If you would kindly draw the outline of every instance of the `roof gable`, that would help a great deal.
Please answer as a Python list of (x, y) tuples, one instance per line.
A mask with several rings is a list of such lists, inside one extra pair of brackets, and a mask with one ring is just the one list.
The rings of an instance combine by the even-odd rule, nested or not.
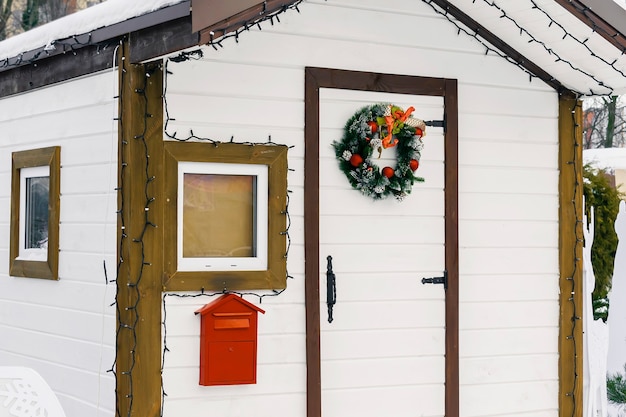
[[(498, 0), (421, 0), (450, 23), (460, 36), (468, 36), (485, 46), (485, 54), (496, 54), (525, 70), (531, 79), (539, 78), (558, 91), (573, 91), (582, 95), (601, 95), (626, 93), (626, 10), (605, 0)], [(277, 14), (298, 6), (302, 0), (246, 0), (234, 8), (216, 7), (221, 3), (215, 0), (193, 0), (196, 14), (192, 17), (191, 0), (143, 0), (129, 8), (127, 0), (110, 0), (66, 17), (0, 43), (0, 79), (4, 72), (22, 67), (31, 63), (44, 61), (52, 57), (88, 48), (93, 51), (84, 54), (86, 58), (119, 42), (122, 37), (132, 32), (130, 57), (133, 62), (140, 62), (200, 44), (222, 45), (224, 39), (233, 36), (237, 38), (240, 32), (264, 19), (276, 20)], [(17, 85), (21, 76), (19, 71), (10, 78), (13, 84), (0, 88), (0, 96), (23, 91), (67, 78), (53, 76), (39, 82)], [(100, 56), (98, 65), (70, 73), (75, 76), (100, 69), (106, 60)]]

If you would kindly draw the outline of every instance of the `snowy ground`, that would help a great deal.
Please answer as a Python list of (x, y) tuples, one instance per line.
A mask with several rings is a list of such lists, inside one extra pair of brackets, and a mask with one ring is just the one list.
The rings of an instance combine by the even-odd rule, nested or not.
[[(594, 321), (591, 309), (591, 292), (595, 283), (595, 279), (591, 270), (590, 248), (592, 243), (593, 227), (585, 231), (585, 247), (583, 253), (583, 259), (585, 282), (585, 313), (583, 317), (585, 337), (584, 344), (584, 417), (626, 417), (626, 407), (606, 403), (606, 374), (623, 373), (626, 360), (626, 203), (622, 202), (615, 226), (620, 242), (617, 249), (612, 289), (609, 295), (610, 304), (609, 311), (609, 318), (606, 324), (601, 321)], [(626, 149), (596, 149), (584, 151), (584, 162), (600, 167), (618, 170), (626, 168)]]

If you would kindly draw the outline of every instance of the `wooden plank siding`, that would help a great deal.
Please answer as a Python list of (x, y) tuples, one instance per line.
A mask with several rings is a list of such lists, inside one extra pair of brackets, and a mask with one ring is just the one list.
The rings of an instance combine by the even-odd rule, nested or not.
[[(580, 417), (570, 391), (580, 400), (582, 341), (573, 346), (568, 337), (574, 308), (568, 298), (572, 283), (566, 278), (577, 257), (576, 229), (559, 228), (559, 222), (576, 224), (569, 192), (579, 173), (566, 162), (577, 149), (570, 139), (577, 134), (570, 114), (573, 102), (510, 63), (485, 51), (483, 46), (457, 33), (457, 29), (423, 2), (362, 0), (309, 0), (296, 11), (280, 16), (280, 24), (253, 27), (217, 50), (204, 46), (202, 59), (167, 63), (165, 109), (161, 98), (163, 69), (158, 64), (128, 64), (118, 86), (118, 74), (109, 70), (45, 88), (27, 83), (25, 75), (30, 67), (2, 76), (9, 81), (0, 94), (25, 93), (0, 100), (0, 364), (32, 366), (44, 376), (60, 398), (68, 417), (117, 415), (158, 416), (163, 397), (163, 417), (238, 416), (319, 416), (316, 379), (307, 377), (307, 360), (307, 335), (320, 330), (305, 317), (320, 312), (306, 302), (306, 297), (305, 274), (318, 273), (317, 266), (305, 262), (305, 243), (310, 236), (303, 213), (318, 217), (321, 211), (305, 202), (305, 187), (319, 187), (319, 178), (305, 175), (305, 155), (312, 151), (304, 136), (311, 114), (305, 111), (305, 68), (312, 67), (445, 79), (458, 93), (446, 106), (458, 108), (458, 152), (446, 153), (446, 159), (458, 159), (458, 170), (445, 185), (458, 191), (458, 208), (446, 203), (446, 215), (458, 221), (458, 259), (447, 260), (459, 266), (458, 290), (452, 296), (458, 306), (458, 338), (446, 340), (450, 351), (458, 350), (460, 375), (447, 375), (450, 384), (458, 385), (460, 404), (449, 401), (449, 415), (515, 417)], [(287, 290), (276, 297), (269, 291), (253, 291), (244, 297), (267, 311), (259, 320), (257, 385), (210, 387), (198, 386), (200, 321), (193, 312), (214, 298), (198, 293), (162, 293), (162, 228), (144, 230), (146, 215), (157, 226), (163, 222), (160, 188), (164, 110), (170, 115), (166, 131), (180, 139), (199, 138), (239, 142), (271, 142), (289, 145), (289, 244)], [(10, 153), (48, 146), (61, 146), (61, 221), (58, 283), (8, 276), (10, 200)], [(153, 47), (153, 40), (190, 25), (186, 17), (161, 26), (157, 34), (145, 30), (132, 40), (138, 53), (119, 50), (133, 62), (191, 45), (196, 36), (177, 36)], [(345, 214), (345, 194), (357, 192), (344, 182), (330, 185), (333, 204), (322, 207), (325, 212)], [(103, 261), (112, 280), (120, 257), (133, 262), (121, 266), (117, 307), (112, 304), (115, 288), (104, 279)], [(362, 229), (347, 237), (342, 246), (356, 258)], [(336, 170), (331, 149), (326, 149), (319, 169)], [(363, 197), (363, 214), (372, 218), (380, 214), (375, 205)], [(411, 213), (429, 209), (413, 200), (400, 203)], [(110, 50), (90, 68), (105, 68), (114, 55)], [(409, 244), (398, 249), (399, 259), (410, 257), (414, 247)], [(425, 234), (437, 224), (411, 224)], [(380, 299), (392, 298), (393, 288), (381, 288)], [(110, 372), (117, 350), (117, 384)], [(362, 264), (374, 270), (375, 259), (365, 258)], [(121, 91), (122, 106), (117, 113), (115, 96)], [(406, 285), (420, 285), (418, 281), (405, 276)], [(63, 81), (51, 72), (49, 81)], [(122, 206), (122, 217), (117, 218), (114, 211)], [(152, 162), (147, 170), (146, 148)], [(111, 119), (121, 115), (121, 126)]]
[[(258, 382), (255, 386), (210, 388), (197, 386), (199, 322), (192, 312), (209, 301), (204, 297), (188, 298), (165, 296), (167, 347), (164, 370), (165, 416), (200, 416), (209, 407), (221, 415), (250, 414), (275, 417), (278, 406), (284, 415), (306, 415), (306, 382), (304, 282), (304, 167), (305, 141), (304, 69), (308, 66), (458, 79), (459, 139), (459, 287), (460, 415), (467, 416), (558, 416), (559, 249), (558, 236), (559, 205), (558, 188), (558, 94), (537, 79), (530, 83), (526, 73), (495, 56), (485, 54), (482, 46), (456, 33), (455, 28), (425, 4), (401, 0), (382, 5), (374, 0), (314, 1), (301, 5), (301, 13), (285, 14), (278, 25), (252, 29), (217, 51), (205, 46), (203, 59), (169, 64), (166, 97), (170, 118), (167, 131), (181, 139), (192, 135), (219, 140), (263, 142), (270, 136), (273, 142), (295, 146), (289, 150), (290, 228), (291, 243), (287, 269), (293, 277), (282, 295), (262, 299), (266, 314), (259, 319), (259, 360)], [(347, 184), (337, 184), (336, 201), (331, 210), (342, 210), (342, 194), (353, 192)], [(364, 198), (364, 210), (375, 210)], [(259, 299), (248, 295), (247, 300), (257, 303)], [(330, 163), (321, 169), (337, 169)], [(541, 369), (528, 365), (541, 362)]]
[[(31, 367), (41, 374), (58, 396), (67, 416), (114, 415), (114, 381), (112, 374), (106, 371), (113, 366), (115, 352), (115, 307), (111, 306), (115, 292), (115, 284), (106, 282), (104, 264), (110, 280), (114, 279), (116, 267), (115, 230), (117, 147), (116, 105), (117, 73), (110, 70), (20, 95), (0, 100), (0, 238), (0, 364)], [(17, 151), (41, 148), (60, 145), (61, 173), (59, 247), (59, 281), (9, 277), (8, 252), (11, 153)]]

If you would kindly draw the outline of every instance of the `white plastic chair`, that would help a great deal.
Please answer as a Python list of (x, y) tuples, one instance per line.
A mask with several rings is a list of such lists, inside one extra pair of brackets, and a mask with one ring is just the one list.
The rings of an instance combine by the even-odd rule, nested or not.
[(66, 417), (58, 399), (50, 387), (45, 381), (37, 372), (30, 368), (22, 367), (4, 367), (0, 366), (0, 417)]

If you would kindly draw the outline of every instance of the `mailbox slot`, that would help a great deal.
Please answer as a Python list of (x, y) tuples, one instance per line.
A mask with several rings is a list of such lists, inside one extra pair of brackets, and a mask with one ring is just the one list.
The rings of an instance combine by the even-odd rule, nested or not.
[(214, 327), (216, 330), (233, 329), (248, 329), (250, 326), (250, 316), (252, 316), (252, 313), (212, 313), (215, 318), (215, 323)]

